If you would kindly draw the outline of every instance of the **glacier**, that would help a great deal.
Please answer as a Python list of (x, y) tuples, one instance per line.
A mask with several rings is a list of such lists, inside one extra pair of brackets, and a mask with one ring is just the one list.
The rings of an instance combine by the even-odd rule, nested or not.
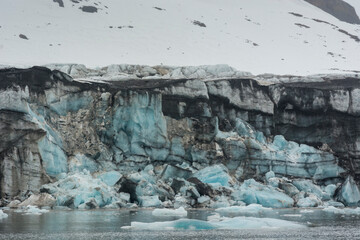
[[(337, 79), (319, 82), (262, 83), (247, 75), (228, 77), (225, 66), (217, 69), (225, 74), (223, 78), (209, 79), (173, 78), (121, 80), (78, 81), (63, 72), (42, 67), (35, 67), (28, 69), (0, 69), (0, 169), (1, 203), (15, 208), (31, 204), (39, 207), (84, 209), (149, 207), (158, 208), (200, 208), (241, 209), (245, 205), (258, 204), (266, 208), (278, 208), (332, 206), (358, 206), (360, 199), (358, 184), (360, 169), (360, 139), (356, 131), (359, 121), (360, 110), (357, 95), (360, 90), (360, 80), (351, 78)], [(196, 72), (193, 68), (183, 71)], [(206, 67), (209, 72), (216, 70)]]

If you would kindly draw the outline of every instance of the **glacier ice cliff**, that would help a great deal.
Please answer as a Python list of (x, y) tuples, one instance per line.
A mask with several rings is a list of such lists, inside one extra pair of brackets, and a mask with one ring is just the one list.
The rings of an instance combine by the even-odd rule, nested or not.
[(135, 203), (144, 207), (228, 207), (232, 205), (260, 204), (266, 207), (318, 206), (327, 201), (337, 200), (346, 205), (357, 205), (360, 200), (359, 190), (356, 182), (360, 180), (360, 79), (346, 78), (317, 82), (300, 82), (263, 84), (246, 76), (213, 80), (199, 79), (150, 79), (116, 80), (96, 82), (76, 81), (63, 72), (42, 67), (34, 67), (29, 69), (1, 69), (0, 74), (0, 191), (3, 204), (13, 199), (23, 201), (32, 194), (50, 194), (56, 199), (51, 205), (78, 208), (115, 207), (133, 207)]

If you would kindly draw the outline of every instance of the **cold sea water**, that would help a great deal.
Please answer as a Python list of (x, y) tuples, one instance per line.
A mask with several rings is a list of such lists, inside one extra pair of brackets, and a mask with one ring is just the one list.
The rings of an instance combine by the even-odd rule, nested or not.
[[(251, 229), (216, 229), (206, 226), (191, 227), (182, 225), (177, 228), (147, 229), (129, 227), (135, 222), (142, 222), (151, 227), (153, 222), (174, 222), (180, 217), (152, 216), (152, 210), (88, 210), (84, 211), (76, 210), (53, 210), (40, 215), (26, 214), (9, 210), (4, 212), (8, 214), (7, 218), (0, 219), (0, 239), (54, 239), (58, 240), (67, 239), (74, 239), (78, 240), (87, 239), (143, 239), (147, 240), (189, 239), (263, 239), (360, 239), (360, 216), (356, 214), (346, 214), (326, 212), (320, 209), (303, 210), (297, 209), (276, 209), (260, 213), (245, 214), (225, 213), (220, 215), (230, 220), (240, 216), (262, 218), (271, 218), (274, 223), (267, 226), (255, 227), (249, 225)], [(217, 214), (211, 210), (189, 210), (186, 219), (207, 223), (208, 217)], [(300, 227), (276, 226), (278, 218)]]

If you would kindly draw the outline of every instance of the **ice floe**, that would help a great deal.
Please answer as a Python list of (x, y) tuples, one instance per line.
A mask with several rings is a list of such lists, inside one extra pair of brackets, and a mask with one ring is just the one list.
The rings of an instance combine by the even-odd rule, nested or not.
[(215, 210), (216, 212), (225, 213), (236, 213), (253, 214), (258, 214), (265, 211), (272, 211), (272, 208), (268, 208), (261, 206), (263, 205), (255, 204), (251, 204), (247, 206), (235, 206), (219, 208)]
[(25, 215), (41, 215), (41, 214), (49, 212), (49, 210), (45, 209), (41, 209), (35, 206), (29, 205), (25, 207), (17, 210), (15, 210), (15, 212), (27, 214)]
[(186, 217), (187, 215), (187, 211), (182, 207), (181, 207), (177, 209), (155, 209), (152, 211), (152, 215), (155, 216), (171, 216), (182, 217)]
[(7, 218), (9, 216), (0, 209), (0, 219), (5, 218)]
[(349, 215), (360, 215), (360, 207), (354, 208), (338, 208), (331, 206), (329, 206), (325, 208), (324, 207), (323, 211), (336, 214)]
[(267, 228), (276, 229), (287, 228), (285, 229), (293, 228), (305, 228), (305, 226), (298, 223), (293, 222), (289, 221), (270, 218), (239, 217), (230, 218), (224, 217), (219, 219), (216, 215), (212, 221), (206, 221), (191, 219), (181, 219), (173, 221), (159, 222), (146, 223), (142, 222), (131, 222), (131, 225), (123, 227), (123, 229), (150, 230), (174, 230), (178, 229), (187, 230), (197, 230), (220, 229), (260, 229)]

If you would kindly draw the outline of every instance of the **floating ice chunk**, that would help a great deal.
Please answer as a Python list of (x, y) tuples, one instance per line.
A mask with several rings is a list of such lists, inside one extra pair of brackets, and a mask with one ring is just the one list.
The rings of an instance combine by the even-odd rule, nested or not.
[(25, 208), (14, 211), (17, 212), (21, 212), (26, 214), (27, 215), (41, 215), (41, 214), (49, 212), (49, 210), (45, 209), (39, 209), (38, 207), (30, 205), (26, 206)]
[(220, 214), (218, 213), (214, 213), (214, 214), (207, 217), (207, 220), (210, 221), (217, 222), (221, 220)]
[(302, 215), (300, 214), (284, 214), (280, 216), (289, 217), (302, 217)]
[(343, 184), (338, 194), (337, 195), (337, 200), (343, 203), (347, 206), (357, 206), (357, 205), (360, 201), (360, 193), (359, 189), (354, 180), (350, 175)]
[(4, 213), (0, 208), (0, 219), (6, 218), (9, 216), (5, 213)]
[(301, 212), (299, 213), (313, 213), (314, 211), (315, 210), (304, 209), (299, 211)]
[(218, 226), (210, 222), (200, 220), (190, 219), (178, 219), (180, 220), (161, 222), (154, 222), (150, 223), (136, 222), (131, 222), (131, 226), (130, 227), (131, 229), (142, 230), (173, 230), (177, 229), (192, 230), (204, 230), (220, 228)]
[(109, 186), (113, 186), (119, 181), (122, 176), (118, 171), (109, 171), (111, 172), (107, 172), (100, 175), (97, 177), (99, 178), (106, 184)]
[(231, 218), (218, 218), (215, 214), (215, 218), (210, 221), (206, 221), (191, 219), (181, 219), (173, 221), (161, 222), (146, 223), (140, 222), (132, 222), (130, 228), (129, 226), (121, 227), (124, 229), (148, 230), (174, 230), (178, 229), (189, 230), (197, 230), (220, 229), (252, 229), (275, 228), (277, 229), (282, 228), (290, 229), (288, 228), (305, 228), (305, 226), (294, 222), (289, 221), (270, 218), (239, 217)]
[(247, 206), (233, 206), (229, 207), (219, 208), (215, 210), (216, 212), (227, 213), (236, 213), (253, 214), (258, 214), (265, 211), (270, 211), (273, 209), (264, 207), (262, 205), (258, 204), (251, 204)]
[(306, 227), (300, 224), (289, 221), (271, 218), (266, 218), (244, 217), (236, 217), (234, 218), (224, 218), (216, 224), (220, 229), (253, 229), (274, 228), (287, 228), (285, 229), (294, 228), (302, 228)]
[(354, 208), (356, 209), (348, 208), (344, 208), (342, 209), (331, 206), (329, 206), (323, 209), (323, 211), (324, 211), (336, 214), (349, 215), (360, 215), (360, 207)]
[(171, 216), (182, 217), (186, 217), (187, 215), (187, 211), (182, 207), (181, 207), (177, 209), (155, 209), (152, 211), (152, 215), (155, 216)]
[(214, 186), (220, 186), (218, 185), (225, 186), (229, 186), (229, 182), (231, 182), (231, 178), (229, 175), (225, 166), (221, 164), (217, 165), (215, 165), (207, 167), (201, 170), (194, 174), (194, 176), (204, 183), (207, 183)]

